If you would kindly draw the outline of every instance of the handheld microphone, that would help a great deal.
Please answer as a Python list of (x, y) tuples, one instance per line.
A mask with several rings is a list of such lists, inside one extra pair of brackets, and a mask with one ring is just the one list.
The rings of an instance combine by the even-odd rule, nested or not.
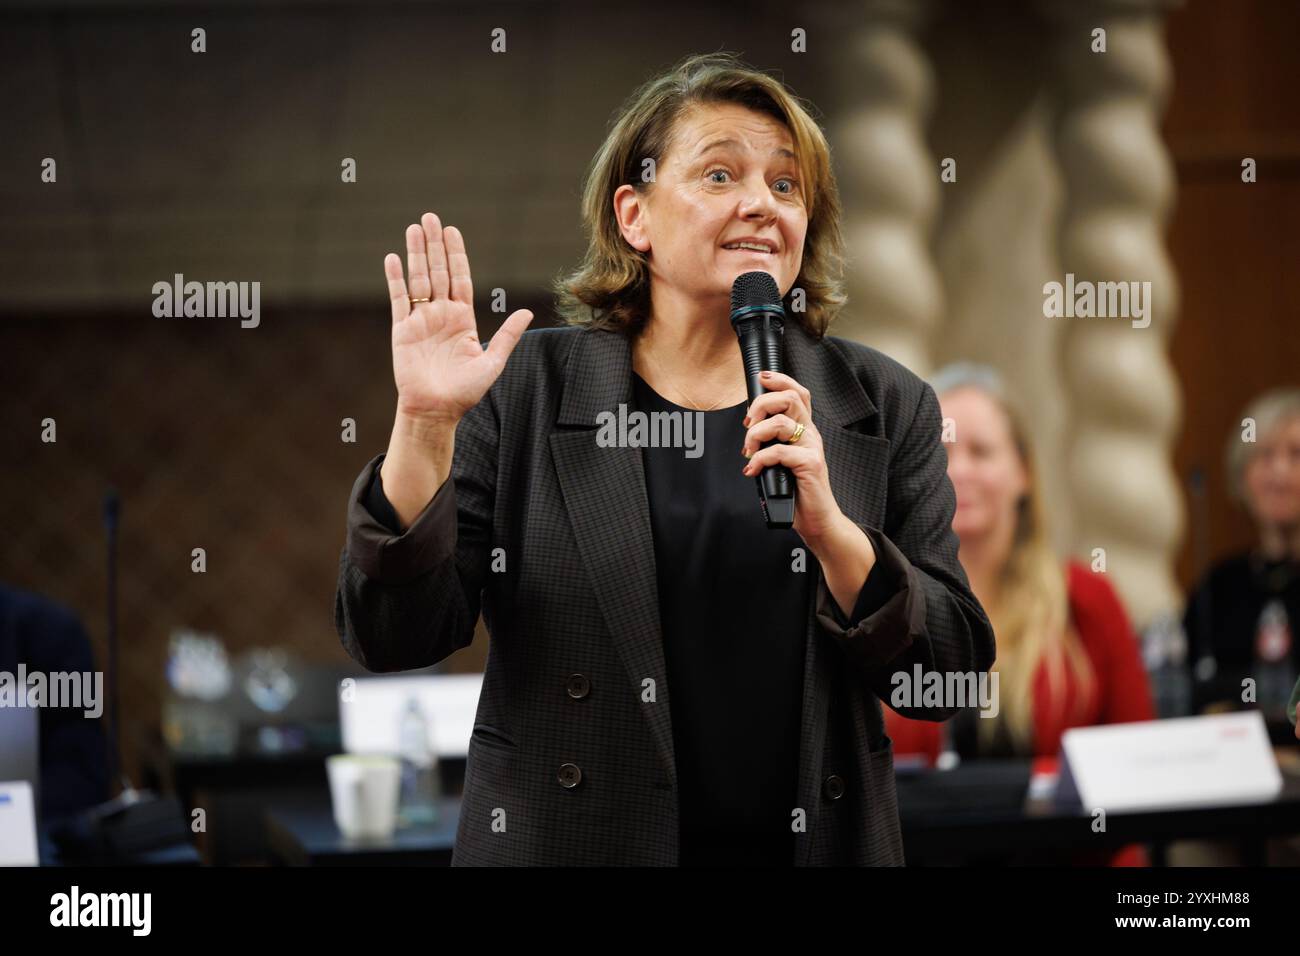
[[(773, 277), (765, 271), (751, 271), (738, 276), (733, 284), (731, 296), (731, 323), (737, 335), (745, 368), (746, 383), (750, 402), (765, 392), (759, 376), (762, 371), (783, 372), (783, 329), (784, 311), (779, 290)], [(775, 465), (763, 469), (756, 477), (759, 499), (767, 527), (772, 530), (792, 528), (795, 514), (795, 480), (785, 465)], [(776, 440), (767, 440), (761, 447), (770, 447)]]

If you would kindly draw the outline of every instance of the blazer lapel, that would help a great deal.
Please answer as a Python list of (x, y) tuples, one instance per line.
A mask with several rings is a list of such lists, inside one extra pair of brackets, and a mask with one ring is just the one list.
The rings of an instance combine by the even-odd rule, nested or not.
[[(788, 374), (807, 388), (811, 396), (813, 421), (822, 437), (830, 484), (840, 509), (855, 523), (882, 527), (887, 496), (889, 440), (862, 434), (847, 427), (875, 415), (878, 411), (838, 347), (824, 340), (817, 341), (793, 323), (787, 325), (784, 340)], [(822, 652), (824, 639), (815, 617), (816, 594), (822, 577), (820, 565), (813, 561), (818, 578), (810, 592), (806, 616), (806, 639), (797, 795), (798, 805), (805, 809), (808, 831), (797, 844), (795, 864), (809, 866), (822, 803), (823, 779), (832, 768), (823, 767), (830, 695), (837, 682), (834, 671), (835, 657)]]
[(556, 427), (550, 437), (553, 458), (576, 542), (617, 651), (638, 691), (647, 677), (656, 680), (655, 703), (642, 706), (669, 779), (676, 787), (676, 770), (660, 616), (653, 537), (640, 447), (599, 447), (596, 441), (599, 412), (618, 412), (618, 403), (632, 403), (632, 373), (630, 341), (619, 332), (589, 329), (579, 333), (566, 365), (564, 389)]
[[(636, 688), (647, 677), (656, 678), (656, 704), (643, 708), (672, 786), (677, 782), (653, 539), (640, 447), (599, 447), (596, 442), (597, 415), (632, 401), (631, 343), (623, 333), (586, 328), (576, 338), (564, 371), (564, 391), (550, 443), (562, 493), (582, 560), (617, 650)], [(876, 408), (839, 349), (824, 340), (817, 341), (791, 321), (783, 339), (787, 373), (809, 389), (813, 402), (813, 420), (823, 438), (831, 485), (842, 511), (855, 522), (872, 526), (884, 524), (889, 441), (846, 428), (876, 414)], [(814, 600), (810, 598), (806, 614), (806, 650), (799, 765), (799, 798), (813, 824), (820, 805), (823, 746), (832, 678), (830, 658), (819, 653)], [(811, 839), (800, 842), (800, 862), (806, 863), (812, 847)]]
[(809, 390), (813, 407), (812, 418), (822, 437), (831, 487), (840, 508), (854, 522), (875, 527), (882, 526), (887, 500), (887, 478), (890, 442), (886, 439), (862, 433), (849, 427), (877, 415), (877, 409), (839, 348), (824, 339), (819, 342), (792, 323), (786, 327), (784, 340), (788, 374)]

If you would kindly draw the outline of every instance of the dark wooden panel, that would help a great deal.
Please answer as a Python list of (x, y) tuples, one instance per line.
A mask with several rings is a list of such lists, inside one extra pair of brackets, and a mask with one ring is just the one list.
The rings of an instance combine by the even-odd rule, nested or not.
[[(1227, 496), (1223, 464), (1224, 442), (1239, 429), (1241, 411), (1251, 398), (1270, 387), (1300, 384), (1300, 292), (1296, 287), (1300, 250), (1295, 224), (1300, 220), (1300, 110), (1296, 105), (1295, 37), (1300, 36), (1300, 5), (1282, 0), (1235, 0), (1229, 3), (1191, 2), (1170, 17), (1168, 37), (1176, 82), (1164, 124), (1179, 177), (1179, 197), (1168, 241), (1182, 287), (1181, 312), (1171, 345), (1172, 359), (1184, 391), (1184, 422), (1175, 453), (1176, 468), (1185, 478), (1194, 467), (1204, 469), (1207, 480), (1206, 506), (1200, 514), (1191, 500), (1190, 528), (1178, 561), (1178, 577), (1186, 585), (1203, 570), (1202, 564), (1247, 547), (1255, 536), (1251, 524)], [(1259, 182), (1241, 182), (1241, 159), (1250, 156), (1259, 162)]]

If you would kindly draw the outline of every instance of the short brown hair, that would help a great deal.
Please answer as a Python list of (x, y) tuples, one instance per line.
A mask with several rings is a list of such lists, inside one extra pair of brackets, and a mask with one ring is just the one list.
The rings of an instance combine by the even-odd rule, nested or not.
[(787, 90), (782, 82), (746, 64), (733, 53), (694, 54), (640, 86), (619, 109), (586, 177), (582, 200), (582, 216), (590, 243), (579, 269), (555, 280), (556, 311), (565, 323), (637, 332), (649, 317), (650, 295), (647, 256), (624, 241), (614, 213), (613, 196), (624, 183), (642, 192), (651, 186), (641, 178), (643, 160), (652, 159), (656, 167), (664, 160), (677, 120), (696, 104), (735, 103), (765, 114), (784, 124), (791, 134), (801, 171), (803, 197), (808, 216), (803, 259), (793, 287), (804, 290), (804, 312), (787, 309), (787, 316), (819, 339), (846, 300), (842, 285), (844, 254), (840, 228), (841, 208), (827, 141), (810, 112), (813, 108)]

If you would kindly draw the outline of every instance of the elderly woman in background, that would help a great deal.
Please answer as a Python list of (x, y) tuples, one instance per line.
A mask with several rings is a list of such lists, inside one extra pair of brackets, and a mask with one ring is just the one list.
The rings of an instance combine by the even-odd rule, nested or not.
[(1225, 452), (1230, 493), (1244, 507), (1256, 526), (1259, 541), (1249, 551), (1226, 559), (1210, 569), (1189, 595), (1184, 621), (1193, 663), (1193, 704), (1196, 713), (1238, 708), (1251, 704), (1245, 681), (1254, 678), (1255, 700), (1271, 721), (1280, 724), (1300, 671), (1300, 645), (1293, 632), (1300, 623), (1300, 389), (1276, 389), (1259, 397), (1241, 414), (1242, 428), (1231, 435)]
[(941, 730), (948, 729), (951, 747), (962, 757), (1055, 757), (1066, 728), (1152, 719), (1152, 701), (1137, 642), (1121, 604), (1105, 577), (1074, 561), (1062, 565), (1053, 550), (1027, 429), (995, 370), (962, 363), (941, 370), (932, 380), (946, 420), (955, 425), (955, 441), (948, 441), (948, 472), (958, 499), (952, 527), (960, 539), (959, 557), (974, 591), (993, 622), (998, 641), (999, 711), (996, 717), (980, 717), (968, 710), (943, 727), (886, 714), (886, 728), (898, 753), (920, 753), (936, 760), (943, 745)]

